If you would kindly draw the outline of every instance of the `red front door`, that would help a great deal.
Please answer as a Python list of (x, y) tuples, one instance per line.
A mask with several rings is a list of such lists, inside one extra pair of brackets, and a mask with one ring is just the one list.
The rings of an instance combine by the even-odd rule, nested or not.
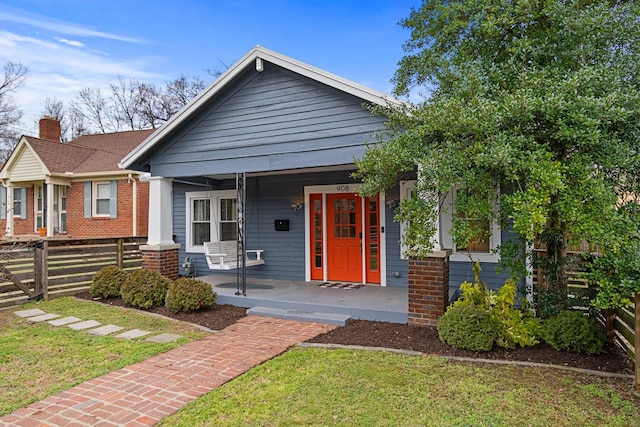
[(361, 198), (354, 193), (343, 193), (341, 194), (330, 194), (326, 196), (327, 224), (327, 272), (328, 280), (334, 281), (363, 282), (362, 259), (362, 213)]

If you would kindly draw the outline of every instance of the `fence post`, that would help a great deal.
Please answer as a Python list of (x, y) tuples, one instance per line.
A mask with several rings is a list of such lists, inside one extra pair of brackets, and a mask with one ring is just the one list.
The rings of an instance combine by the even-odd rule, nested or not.
[(43, 249), (38, 245), (34, 247), (34, 298), (42, 294), (42, 277), (43, 275), (41, 267), (42, 263)]
[(43, 241), (35, 247), (35, 254), (34, 289), (36, 297), (41, 296), (44, 300), (48, 300), (48, 241)]
[(120, 237), (117, 241), (117, 265), (118, 269), (123, 269), (124, 265), (124, 239)]

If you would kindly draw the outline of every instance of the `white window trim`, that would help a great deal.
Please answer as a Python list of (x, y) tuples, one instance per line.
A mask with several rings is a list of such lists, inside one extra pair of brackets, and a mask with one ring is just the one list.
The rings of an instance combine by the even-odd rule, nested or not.
[(204, 253), (204, 249), (203, 245), (194, 245), (192, 241), (191, 228), (193, 215), (192, 208), (192, 201), (195, 199), (210, 199), (210, 231), (211, 241), (219, 241), (219, 219), (221, 215), (219, 203), (219, 199), (236, 198), (237, 194), (235, 189), (232, 190), (207, 191), (195, 192), (189, 192), (185, 193), (185, 251), (191, 253)]
[[(444, 231), (442, 234), (442, 244), (443, 248), (448, 248), (452, 249), (451, 261), (458, 261), (471, 262), (467, 252), (457, 252), (450, 232), (452, 225), (452, 216), (454, 211), (454, 207), (456, 195), (456, 189), (454, 188), (445, 195), (443, 207), (447, 210), (441, 214), (441, 226)], [(488, 253), (484, 252), (470, 252), (474, 261), (498, 263), (500, 259), (499, 255), (493, 252), (501, 243), (501, 231), (498, 223), (492, 222), (491, 227), (491, 234), (489, 242), (490, 249)]]
[[(23, 206), (22, 200), (24, 199), (22, 192), (26, 191), (26, 187), (10, 187), (13, 195), (13, 202), (11, 208), (13, 217), (16, 218), (21, 219), (23, 215), (23, 210), (27, 208), (27, 206)], [(16, 202), (20, 202), (20, 211), (18, 212), (16, 211), (15, 206)], [(16, 198), (16, 193), (15, 195), (16, 190), (19, 190), (20, 194), (20, 198)]]
[[(100, 214), (97, 212), (98, 192), (98, 185), (107, 185), (110, 192), (111, 186), (111, 181), (92, 181), (92, 216), (95, 217), (106, 218), (110, 218), (111, 214), (110, 210), (105, 214)], [(110, 202), (111, 196), (106, 200)], [(53, 195), (50, 196), (53, 197)]]
[[(45, 224), (44, 212), (45, 208), (44, 185), (42, 184), (35, 184), (34, 187), (34, 219), (35, 217), (34, 226), (34, 231), (38, 231), (38, 220), (40, 217), (41, 224)], [(41, 209), (39, 209), (38, 203), (41, 202)]]
[[(400, 181), (400, 202), (408, 198), (411, 198), (413, 190), (415, 189), (416, 184), (416, 180), (411, 180), (407, 181)], [(409, 247), (403, 242), (403, 237), (408, 227), (407, 221), (400, 221), (400, 258), (405, 260), (409, 258), (405, 254)]]
[[(311, 281), (311, 246), (310, 224), (311, 218), (310, 211), (311, 207), (310, 202), (310, 194), (322, 194), (323, 224), (323, 256), (326, 256), (327, 248), (326, 198), (327, 194), (351, 193), (357, 193), (360, 189), (362, 184), (356, 183), (350, 183), (346, 184), (336, 184), (304, 186), (304, 201), (305, 235), (305, 281)], [(387, 233), (381, 230), (379, 244), (380, 274), (381, 286), (387, 286), (386, 237)], [(379, 212), (379, 217), (380, 225), (386, 229), (386, 218), (384, 206), (386, 201), (384, 193), (379, 193), (379, 200), (380, 205)], [(323, 280), (327, 280), (328, 274), (326, 262), (323, 262)], [(366, 273), (364, 267), (366, 264), (363, 250), (363, 274), (362, 281), (366, 282)], [(362, 223), (365, 224), (365, 209), (362, 209)]]

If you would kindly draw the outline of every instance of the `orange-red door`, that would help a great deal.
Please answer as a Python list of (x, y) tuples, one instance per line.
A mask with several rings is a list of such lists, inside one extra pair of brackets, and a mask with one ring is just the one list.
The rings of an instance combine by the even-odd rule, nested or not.
[(342, 193), (340, 194), (329, 194), (326, 198), (327, 224), (327, 271), (328, 281), (362, 282), (363, 278), (362, 269), (362, 213), (361, 198), (354, 193)]

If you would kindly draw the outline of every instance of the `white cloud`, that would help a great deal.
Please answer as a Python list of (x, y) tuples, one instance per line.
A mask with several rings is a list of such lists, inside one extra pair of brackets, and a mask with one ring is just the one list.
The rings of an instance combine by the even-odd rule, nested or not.
[(22, 24), (63, 34), (85, 37), (98, 38), (113, 40), (132, 43), (144, 43), (143, 40), (131, 37), (103, 32), (80, 26), (76, 24), (59, 21), (33, 14), (29, 14), (25, 12), (16, 13), (0, 11), (0, 21), (5, 21)]
[(164, 59), (149, 55), (137, 56), (130, 58), (122, 58), (87, 48), (84, 44), (61, 38), (49, 39), (50, 40), (24, 36), (6, 31), (0, 31), (0, 63), (9, 60), (22, 63), (28, 68), (25, 83), (15, 94), (16, 101), (24, 112), (23, 127), (22, 133), (33, 134), (36, 129), (35, 124), (40, 115), (46, 98), (61, 100), (67, 107), (79, 90), (88, 87), (106, 90), (107, 84), (118, 76), (145, 81), (159, 83), (168, 77), (151, 70)]
[(54, 39), (61, 43), (66, 44), (70, 46), (77, 47), (85, 47), (85, 44), (81, 42), (67, 39), (65, 38), (54, 37)]

